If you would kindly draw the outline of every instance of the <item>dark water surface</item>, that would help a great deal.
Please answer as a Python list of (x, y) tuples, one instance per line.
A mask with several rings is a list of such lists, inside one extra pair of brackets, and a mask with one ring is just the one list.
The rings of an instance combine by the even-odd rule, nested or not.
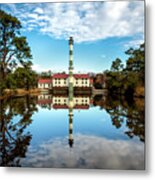
[[(111, 98), (103, 96), (89, 97), (79, 97), (75, 100), (76, 104), (73, 109), (68, 109), (66, 97), (55, 97), (51, 95), (40, 95), (38, 96), (26, 96), (24, 97), (1, 100), (0, 109), (0, 166), (42, 167), (71, 168), (86, 168), (121, 169), (144, 169), (144, 145), (145, 139), (144, 132), (145, 128), (144, 117), (144, 99), (137, 99), (129, 102), (122, 98)], [(70, 119), (69, 112), (73, 113), (72, 119)]]

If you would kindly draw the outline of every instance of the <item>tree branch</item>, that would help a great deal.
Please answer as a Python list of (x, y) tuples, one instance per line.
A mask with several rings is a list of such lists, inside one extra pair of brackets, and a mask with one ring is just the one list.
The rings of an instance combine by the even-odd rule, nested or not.
[(10, 55), (6, 61), (6, 66), (8, 64), (11, 59), (16, 53), (15, 51), (11, 54)]

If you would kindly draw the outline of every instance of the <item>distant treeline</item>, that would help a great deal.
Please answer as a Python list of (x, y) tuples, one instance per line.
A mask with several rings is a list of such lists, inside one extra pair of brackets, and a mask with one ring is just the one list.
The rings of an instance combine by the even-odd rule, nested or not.
[(110, 70), (106, 70), (103, 74), (97, 74), (94, 78), (94, 87), (97, 88), (103, 88), (103, 84), (105, 84), (105, 86), (110, 94), (116, 94), (123, 95), (127, 96), (144, 97), (145, 74), (145, 48), (144, 50), (145, 45), (141, 44), (139, 48), (135, 49), (131, 48), (125, 52), (129, 57), (128, 58), (125, 65), (124, 66), (121, 60), (122, 59), (116, 58), (116, 60), (112, 62), (111, 68)]

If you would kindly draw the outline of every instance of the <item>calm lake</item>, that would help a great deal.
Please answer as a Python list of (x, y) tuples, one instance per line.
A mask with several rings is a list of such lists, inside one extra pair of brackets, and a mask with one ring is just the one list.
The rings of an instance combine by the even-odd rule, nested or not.
[(0, 162), (1, 166), (41, 167), (56, 168), (88, 168), (111, 169), (136, 169), (143, 170), (145, 167), (145, 146), (145, 132), (144, 109), (144, 99), (136, 99), (133, 101), (128, 101), (123, 98), (111, 98), (104, 96), (87, 97), (87, 96), (75, 98), (75, 105), (71, 110), (67, 106), (67, 97), (49, 95), (45, 94), (46, 95), (32, 96), (28, 96), (12, 98), (0, 101)]

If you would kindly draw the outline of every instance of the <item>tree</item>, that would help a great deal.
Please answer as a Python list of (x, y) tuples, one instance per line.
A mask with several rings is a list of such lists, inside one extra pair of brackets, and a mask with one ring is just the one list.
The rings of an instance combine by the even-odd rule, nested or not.
[(6, 87), (10, 89), (22, 88), (26, 88), (24, 89), (29, 90), (31, 88), (35, 88), (37, 85), (38, 76), (36, 72), (32, 70), (32, 62), (30, 61), (26, 62), (22, 62), (23, 67), (20, 67), (16, 68), (16, 70), (12, 73), (8, 73), (7, 77), (6, 78)]
[(16, 80), (16, 87), (19, 88), (26, 88), (24, 89), (29, 90), (31, 88), (32, 88), (36, 87), (37, 83), (37, 77), (38, 77), (36, 73), (35, 72), (34, 70), (33, 72), (31, 65), (33, 64), (30, 62), (22, 62), (23, 67), (18, 67), (12, 75), (14, 80), (15, 78)]
[(123, 68), (123, 65), (120, 59), (118, 58), (114, 61), (112, 62), (111, 69), (110, 71), (106, 71), (106, 81), (107, 89), (108, 89), (110, 93), (116, 93), (122, 95), (122, 94), (128, 96), (132, 97), (136, 95), (136, 96), (140, 96), (143, 97), (144, 95), (144, 91), (145, 71), (145, 53), (144, 44), (141, 44), (139, 48), (135, 49), (131, 48), (125, 52), (128, 56), (129, 55), (128, 59), (127, 59), (125, 68)]
[(131, 48), (125, 52), (125, 53), (130, 56), (129, 57), (126, 63), (126, 71), (135, 72), (135, 74), (139, 77), (139, 81), (141, 81), (144, 86), (145, 76), (145, 44), (143, 44), (145, 43), (141, 44), (139, 48), (135, 49)]
[(103, 72), (103, 74), (99, 73), (100, 74), (96, 74), (93, 79), (93, 84), (96, 89), (103, 89), (105, 82), (105, 76)]
[(20, 22), (17, 18), (12, 16), (13, 15), (8, 14), (2, 10), (0, 10), (0, 80), (1, 88), (2, 90), (5, 86), (5, 80), (8, 73), (10, 71), (17, 66), (17, 63), (22, 61), (25, 60), (31, 59), (32, 57), (31, 53), (30, 48), (26, 40), (26, 37), (21, 36), (20, 34), (20, 30), (22, 27)]
[(116, 71), (114, 72), (121, 71), (123, 69), (123, 65), (121, 60), (118, 58), (116, 58), (116, 60), (112, 62), (111, 71)]
[(116, 60), (112, 62), (111, 69), (112, 70), (108, 71), (105, 72), (107, 77), (107, 83), (106, 81), (107, 87), (111, 93), (112, 92), (113, 92), (121, 94), (124, 93), (123, 90), (122, 86), (123, 86), (124, 75), (123, 72), (123, 65), (121, 59), (117, 58), (116, 59)]
[(51, 78), (52, 72), (50, 70), (46, 72), (41, 72), (40, 77), (42, 78), (46, 78), (44, 79), (48, 78)]

